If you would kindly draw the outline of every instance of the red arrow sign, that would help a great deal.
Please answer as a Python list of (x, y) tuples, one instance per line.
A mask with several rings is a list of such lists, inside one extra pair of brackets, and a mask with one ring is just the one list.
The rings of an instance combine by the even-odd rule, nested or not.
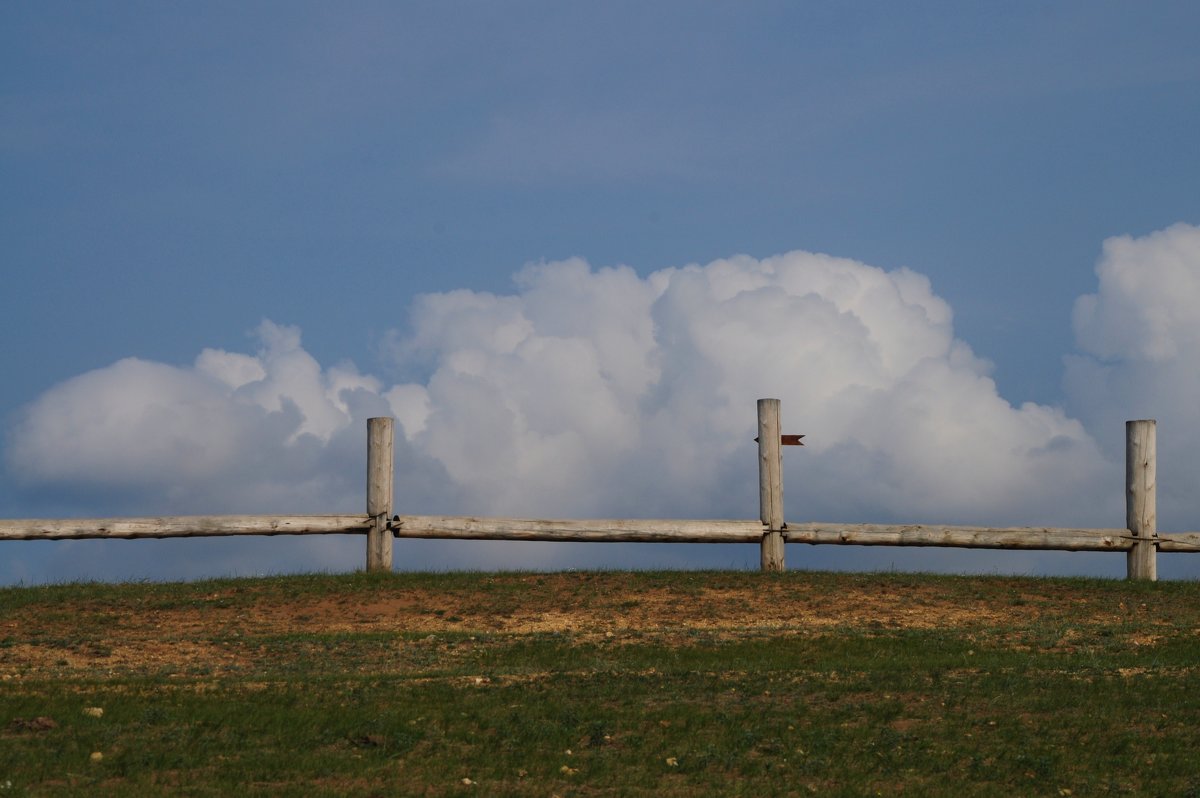
[[(781, 445), (791, 445), (802, 446), (804, 445), (801, 439), (805, 437), (805, 435), (783, 434), (780, 438)], [(760, 438), (756, 437), (753, 441), (758, 442)]]

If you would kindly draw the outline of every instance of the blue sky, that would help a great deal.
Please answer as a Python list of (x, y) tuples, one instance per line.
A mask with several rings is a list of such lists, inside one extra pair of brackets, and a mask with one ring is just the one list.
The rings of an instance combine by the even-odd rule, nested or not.
[[(789, 459), (789, 519), (926, 521), (1119, 525), (1121, 420), (1160, 417), (1161, 529), (1200, 529), (1184, 443), (1200, 437), (1189, 347), (1200, 340), (1200, 244), (1200, 55), (1194, 45), (1200, 12), (1194, 3), (343, 3), (72, 4), (8, 3), (0, 13), (0, 335), (2, 454), (0, 513), (7, 517), (208, 512), (357, 511), (364, 415), (389, 411), (406, 423), (398, 494), (420, 511), (754, 517), (753, 462), (743, 472), (740, 422), (752, 429), (754, 396), (782, 395), (785, 425), (806, 433), (815, 448)], [(354, 567), (358, 544), (309, 542), (284, 558), (270, 541), (7, 544), (0, 580), (222, 574), (250, 561), (256, 569)], [(911, 561), (941, 567), (1119, 573), (1115, 558), (1012, 558), (973, 552)], [(409, 567), (518, 565), (529, 549), (440, 547), (414, 543)], [(668, 412), (677, 434), (712, 434), (715, 448), (657, 462), (643, 448)], [(541, 547), (532, 562), (550, 567), (643, 559), (645, 550)], [(910, 567), (909, 553), (803, 551), (789, 556), (832, 567)], [(926, 415), (947, 422), (945, 438), (915, 437), (902, 449), (865, 430), (875, 418), (920, 431)], [(968, 420), (997, 436), (1019, 435), (1012, 461), (979, 463)], [(1022, 480), (1042, 434), (1075, 452), (1031, 486)], [(746, 555), (700, 549), (663, 551), (664, 564), (741, 564)], [(938, 468), (963, 477), (938, 488)]]

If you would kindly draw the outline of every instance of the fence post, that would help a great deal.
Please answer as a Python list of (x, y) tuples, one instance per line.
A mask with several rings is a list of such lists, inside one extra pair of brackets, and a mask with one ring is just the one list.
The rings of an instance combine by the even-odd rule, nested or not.
[(1157, 581), (1156, 557), (1157, 543), (1156, 494), (1156, 420), (1132, 420), (1126, 422), (1126, 497), (1127, 529), (1137, 539), (1127, 554), (1127, 579)]
[(367, 536), (366, 571), (371, 572), (380, 571), (391, 572), (393, 563), (393, 538), (388, 528), (388, 522), (392, 514), (394, 467), (394, 428), (393, 419), (389, 417), (368, 418), (367, 513), (374, 522)]
[(784, 514), (783, 509), (780, 399), (758, 399), (758, 429), (760, 496), (760, 519), (766, 528), (761, 544), (761, 571), (781, 572), (785, 570)]

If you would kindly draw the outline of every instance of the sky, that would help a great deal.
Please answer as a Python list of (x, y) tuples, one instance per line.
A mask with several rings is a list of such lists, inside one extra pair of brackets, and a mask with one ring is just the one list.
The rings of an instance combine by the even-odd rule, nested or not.
[[(1160, 531), (1200, 531), (1200, 478), (1190, 454), (1200, 443), (1200, 128), (1200, 6), (1190, 2), (393, 3), (72, 3), (48, 1), (0, 7), (0, 518), (364, 512), (366, 418), (397, 418), (396, 512), (555, 517), (757, 518), (756, 398), (780, 398), (784, 431), (808, 436), (785, 456), (785, 516), (792, 521), (1123, 527), (1124, 420), (1158, 419)], [(87, 579), (165, 579), (362, 568), (362, 539), (333, 537), (3, 543), (0, 585)], [(397, 542), (397, 568), (758, 567), (756, 546)], [(1121, 555), (788, 546), (788, 567), (1123, 576)], [(1200, 557), (1160, 556), (1162, 578), (1200, 577)]]

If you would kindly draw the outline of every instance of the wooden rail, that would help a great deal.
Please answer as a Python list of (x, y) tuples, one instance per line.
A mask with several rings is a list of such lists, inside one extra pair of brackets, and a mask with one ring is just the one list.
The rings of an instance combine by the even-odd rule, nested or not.
[(138, 518), (70, 519), (49, 520), (43, 519), (0, 519), (0, 540), (121, 539), (253, 535), (359, 534), (368, 532), (373, 522), (368, 516), (338, 515), (296, 516), (231, 516), (171, 516)]
[[(760, 543), (769, 531), (761, 522), (730, 520), (604, 519), (537, 519), (428, 515), (396, 515), (385, 524), (389, 538), (583, 542), (736, 543)], [(878, 546), (902, 546), (1079, 551), (1129, 551), (1138, 541), (1125, 529), (991, 528), (966, 526), (803, 523), (788, 525), (781, 532), (788, 543)], [(254, 535), (371, 534), (376, 522), (369, 515), (322, 516), (173, 516), (141, 518), (0, 520), (0, 540), (122, 539)], [(1189, 551), (1200, 549), (1200, 532), (1159, 536), (1158, 548), (1163, 551)]]
[(761, 523), (752, 521), (619, 519), (593, 520), (548, 520), (407, 515), (394, 517), (391, 529), (397, 538), (416, 538), (598, 542), (730, 543), (762, 543), (765, 529)]
[(1129, 551), (1136, 541), (1126, 529), (1066, 529), (1033, 527), (1021, 528), (991, 528), (964, 526), (900, 525), (877, 525), (865, 524), (843, 525), (807, 523), (788, 526), (785, 535), (789, 543), (944, 547), (995, 549), (1081, 551)]
[(262, 516), (178, 516), (95, 519), (0, 519), (0, 540), (120, 539), (249, 535), (359, 534), (367, 536), (367, 571), (391, 571), (395, 538), (596, 542), (757, 543), (761, 546), (761, 568), (765, 571), (783, 571), (785, 543), (946, 547), (992, 549), (1126, 552), (1128, 578), (1156, 580), (1156, 552), (1200, 552), (1200, 531), (1163, 535), (1157, 532), (1156, 508), (1155, 421), (1127, 421), (1126, 494), (1126, 529), (1000, 528), (966, 526), (803, 523), (784, 522), (781, 442), (798, 443), (802, 436), (781, 434), (778, 399), (758, 401), (760, 513), (759, 521), (626, 519), (554, 520), (425, 515), (393, 515), (393, 420), (387, 417), (368, 420), (367, 507), (364, 515)]

